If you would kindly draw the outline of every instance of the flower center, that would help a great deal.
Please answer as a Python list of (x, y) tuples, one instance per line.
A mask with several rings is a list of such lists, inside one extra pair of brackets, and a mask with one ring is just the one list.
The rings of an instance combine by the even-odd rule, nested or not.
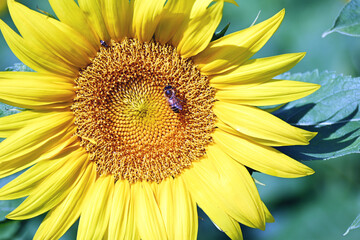
[(107, 47), (102, 47), (90, 65), (80, 71), (79, 76), (75, 81), (77, 86), (76, 96), (72, 108), (75, 115), (76, 133), (80, 140), (81, 144), (88, 152), (91, 160), (97, 164), (98, 175), (112, 174), (116, 180), (125, 179), (132, 183), (139, 181), (160, 182), (169, 176), (174, 177), (181, 174), (183, 170), (190, 167), (192, 162), (200, 159), (205, 153), (205, 147), (212, 141), (211, 134), (215, 127), (215, 116), (212, 110), (215, 93), (214, 89), (210, 87), (208, 78), (200, 74), (190, 59), (183, 59), (177, 54), (176, 49), (169, 45), (162, 45), (156, 42), (142, 43), (134, 39), (126, 39), (121, 42), (113, 42)]

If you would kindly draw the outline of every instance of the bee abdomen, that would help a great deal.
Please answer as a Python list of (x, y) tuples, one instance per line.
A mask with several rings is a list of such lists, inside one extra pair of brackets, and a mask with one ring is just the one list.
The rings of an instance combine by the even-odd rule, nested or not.
[(175, 106), (171, 106), (171, 109), (174, 111), (172, 112), (179, 113), (179, 108), (178, 108)]

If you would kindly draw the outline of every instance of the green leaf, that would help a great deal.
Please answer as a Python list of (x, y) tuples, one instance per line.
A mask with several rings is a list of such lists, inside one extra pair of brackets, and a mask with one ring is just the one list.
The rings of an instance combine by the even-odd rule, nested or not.
[[(14, 107), (0, 102), (0, 117), (2, 117), (10, 115), (17, 113), (19, 113), (20, 110), (21, 112), (21, 108)], [(24, 72), (32, 72), (34, 71), (22, 63), (15, 63), (13, 66), (5, 68), (5, 71), (9, 71)], [(0, 137), (0, 141), (1, 143), (1, 139)]]
[(342, 34), (356, 37), (360, 37), (360, 0), (353, 0), (347, 4), (341, 11), (334, 24), (331, 29), (323, 33), (322, 37), (324, 37), (329, 34), (333, 32), (338, 32)]
[(21, 111), (20, 108), (14, 107), (0, 102), (0, 117), (2, 117), (10, 115), (17, 113), (19, 113)]
[(359, 110), (360, 100), (360, 78), (354, 78), (330, 72), (319, 73), (316, 69), (316, 71), (300, 74), (285, 74), (278, 77), (282, 79), (288, 79), (315, 83), (323, 85), (318, 91), (306, 97), (287, 104), (283, 107), (273, 113), (275, 115), (289, 123), (297, 127), (319, 133), (311, 142), (309, 146), (298, 146), (280, 147), (279, 150), (298, 160), (325, 160), (360, 152), (360, 114)]
[[(0, 117), (3, 117), (17, 113), (18, 113), (22, 110), (20, 108), (14, 107), (0, 102)], [(0, 137), (0, 142), (1, 142), (5, 139), (1, 138)]]
[(5, 221), (0, 223), (0, 239), (14, 239), (14, 237), (17, 232), (20, 228), (21, 226), (21, 222), (19, 221), (15, 221), (7, 220)]
[(352, 230), (360, 227), (360, 213), (352, 223), (350, 226), (343, 235), (344, 236), (348, 234), (350, 230)]
[(21, 204), (24, 200), (24, 198), (20, 198), (22, 199), (6, 200), (6, 201), (4, 200), (0, 201), (0, 223), (7, 220), (6, 219), (5, 216), (11, 212)]
[(360, 240), (360, 230), (351, 231), (345, 238), (341, 236), (349, 226), (356, 216), (355, 208), (359, 210), (359, 192), (357, 191), (360, 178), (358, 171), (360, 164), (359, 158), (355, 154), (345, 156), (336, 161), (317, 161), (307, 162), (308, 166), (316, 170), (316, 174), (303, 178), (286, 179), (274, 177), (260, 173), (255, 173), (255, 177), (267, 185), (265, 186), (257, 186), (262, 200), (264, 201), (275, 219), (275, 224), (268, 224), (265, 231), (253, 231), (252, 239), (261, 240)]
[(45, 214), (38, 216), (37, 217), (26, 220), (19, 221), (21, 225), (19, 230), (13, 236), (13, 237), (9, 239), (18, 240), (25, 240), (32, 239), (44, 218), (45, 216)]
[[(23, 199), (5, 200), (0, 200), (0, 223), (7, 220), (5, 217), (6, 215), (12, 211), (21, 204), (24, 199), (22, 198)], [(19, 172), (4, 178), (0, 179), (0, 188), (1, 188), (14, 179), (24, 172), (26, 170), (23, 170)], [(0, 238), (1, 240), (1, 236), (0, 234)], [(0, 231), (1, 233), (1, 229)]]
[(9, 67), (5, 68), (5, 71), (9, 71), (24, 72), (24, 71), (27, 72), (34, 72), (33, 70), (24, 64), (22, 63), (15, 63), (14, 66)]
[(230, 25), (230, 23), (228, 23), (221, 31), (214, 33), (213, 37), (212, 37), (211, 41), (214, 41), (224, 36)]

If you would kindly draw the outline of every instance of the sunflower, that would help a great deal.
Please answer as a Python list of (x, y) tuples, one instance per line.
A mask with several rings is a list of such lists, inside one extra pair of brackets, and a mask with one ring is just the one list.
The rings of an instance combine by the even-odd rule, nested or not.
[(220, 229), (233, 239), (243, 239), (239, 222), (250, 227), (264, 229), (266, 223), (274, 220), (261, 200), (250, 172), (254, 170), (274, 176), (290, 178), (311, 175), (313, 170), (273, 148), (277, 146), (306, 145), (315, 134), (292, 126), (258, 107), (285, 103), (306, 96), (318, 89), (319, 85), (272, 78), (288, 70), (303, 58), (304, 52), (257, 59), (250, 59), (267, 41), (278, 28), (284, 16), (284, 10), (267, 20), (243, 30), (211, 41), (222, 17), (224, 0), (151, 0), (79, 0), (78, 4), (72, 0), (49, 0), (58, 19), (36, 12), (12, 0), (8, 0), (9, 10), (20, 36), (1, 20), (0, 28), (9, 46), (17, 57), (36, 72), (0, 72), (0, 99), (4, 103), (24, 109), (20, 113), (0, 118), (0, 137), (6, 138), (0, 145), (0, 178), (26, 170), (0, 190), (0, 200), (28, 197), (6, 217), (15, 220), (28, 219), (48, 212), (36, 233), (34, 239), (59, 239), (79, 217), (78, 239), (196, 239), (198, 227), (197, 205), (201, 208)]

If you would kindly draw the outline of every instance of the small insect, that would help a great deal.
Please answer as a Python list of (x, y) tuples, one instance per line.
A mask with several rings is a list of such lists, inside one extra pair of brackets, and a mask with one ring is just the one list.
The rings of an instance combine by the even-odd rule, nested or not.
[(183, 109), (181, 104), (181, 100), (176, 97), (176, 93), (174, 89), (171, 85), (168, 85), (164, 87), (164, 93), (165, 97), (167, 100), (171, 108), (175, 113), (179, 113), (179, 111)]
[(101, 45), (107, 48), (110, 46), (106, 44), (108, 43), (104, 42), (106, 41), (100, 40)]

